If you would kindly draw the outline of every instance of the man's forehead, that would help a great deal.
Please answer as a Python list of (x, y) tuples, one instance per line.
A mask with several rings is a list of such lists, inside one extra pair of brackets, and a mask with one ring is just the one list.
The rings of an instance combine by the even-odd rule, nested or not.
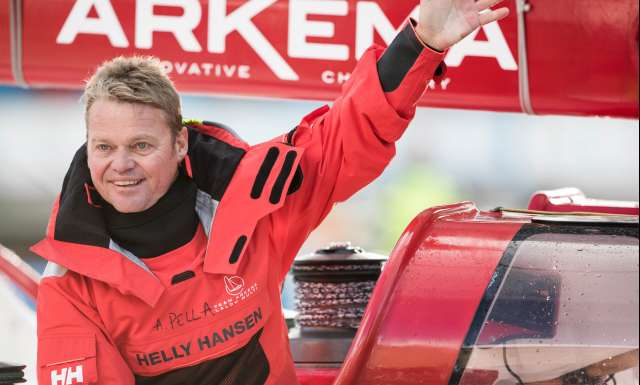
[(169, 130), (164, 113), (160, 109), (150, 106), (134, 103), (127, 103), (108, 100), (97, 100), (91, 107), (88, 113), (88, 135), (93, 138), (106, 137), (112, 138), (119, 137), (149, 137), (154, 138), (160, 135), (166, 134)]
[(140, 133), (134, 132), (129, 135), (118, 135), (113, 133), (113, 131), (107, 131), (93, 130), (89, 136), (89, 140), (92, 142), (99, 142), (117, 140), (122, 139), (131, 142), (143, 140), (148, 141), (155, 141), (159, 139), (158, 135), (154, 135), (145, 133)]

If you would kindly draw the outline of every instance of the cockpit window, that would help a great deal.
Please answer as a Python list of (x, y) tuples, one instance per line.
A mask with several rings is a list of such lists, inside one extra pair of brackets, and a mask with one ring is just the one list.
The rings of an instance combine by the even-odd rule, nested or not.
[(532, 224), (524, 228), (503, 257), (476, 317), (475, 323), (467, 338), (450, 384), (479, 385), (545, 384), (638, 385), (639, 308), (638, 228), (620, 229), (590, 226), (550, 226)]

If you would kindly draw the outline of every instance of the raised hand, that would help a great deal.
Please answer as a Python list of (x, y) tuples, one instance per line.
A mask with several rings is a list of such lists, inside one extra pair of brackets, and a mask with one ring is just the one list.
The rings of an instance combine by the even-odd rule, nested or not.
[(504, 0), (421, 0), (419, 18), (416, 31), (424, 43), (435, 49), (443, 51), (461, 40), (478, 27), (503, 18), (509, 14), (508, 8), (502, 7), (494, 10), (490, 8)]

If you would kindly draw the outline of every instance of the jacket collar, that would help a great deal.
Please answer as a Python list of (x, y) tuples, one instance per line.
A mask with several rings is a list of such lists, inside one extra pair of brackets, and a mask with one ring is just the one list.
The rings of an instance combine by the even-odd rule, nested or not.
[[(33, 252), (74, 272), (106, 283), (123, 293), (134, 295), (153, 307), (164, 290), (163, 285), (144, 265), (138, 258), (117, 247), (110, 238), (101, 210), (99, 197), (92, 184), (87, 162), (87, 149), (85, 144), (78, 149), (64, 179), (62, 189), (55, 202), (50, 218), (45, 238), (30, 248)], [(198, 123), (189, 126), (189, 151), (186, 165), (189, 173), (196, 183), (199, 189), (214, 200), (220, 200), (229, 184), (240, 161), (248, 149), (248, 145), (237, 138), (231, 139), (229, 133), (221, 127)]]
[[(204, 272), (215, 274), (237, 274), (258, 221), (283, 205), (287, 195), (296, 191), (302, 182), (302, 174), (299, 163), (304, 150), (278, 140), (251, 147), (222, 128), (208, 123), (193, 123), (189, 126), (189, 151), (185, 166), (201, 192), (197, 200), (210, 199), (210, 206), (198, 201), (195, 208), (210, 207), (211, 216), (198, 213), (209, 237), (204, 263)], [(62, 190), (54, 205), (45, 238), (31, 248), (33, 252), (74, 272), (106, 283), (123, 293), (136, 296), (151, 306), (155, 306), (165, 289), (163, 285), (139, 259), (124, 250), (115, 247), (107, 232), (96, 192), (92, 187), (87, 161), (86, 145), (83, 145), (77, 152), (65, 177)]]

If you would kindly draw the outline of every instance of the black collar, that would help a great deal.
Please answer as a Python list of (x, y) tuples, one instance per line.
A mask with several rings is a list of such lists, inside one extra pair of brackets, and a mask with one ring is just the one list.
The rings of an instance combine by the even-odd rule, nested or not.
[(141, 258), (148, 258), (162, 255), (187, 243), (193, 238), (199, 222), (195, 209), (197, 186), (181, 167), (178, 177), (165, 194), (153, 206), (142, 212), (130, 213), (121, 213), (105, 201), (102, 202), (103, 212), (107, 231), (113, 240), (120, 246)]

